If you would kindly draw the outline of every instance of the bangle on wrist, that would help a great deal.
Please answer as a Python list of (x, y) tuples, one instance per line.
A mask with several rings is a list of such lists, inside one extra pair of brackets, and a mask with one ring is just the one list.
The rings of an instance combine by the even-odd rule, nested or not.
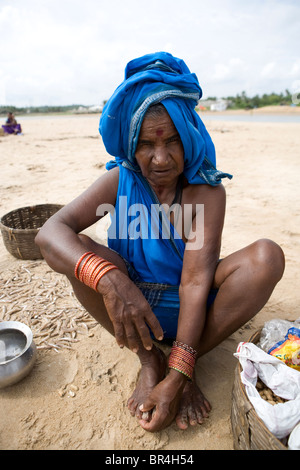
[(75, 266), (74, 272), (75, 274), (75, 276), (78, 280), (79, 278), (78, 273), (78, 269), (82, 261), (87, 257), (88, 260), (89, 255), (93, 255), (93, 253), (91, 252), (87, 252), (83, 254), (78, 260)]
[(75, 266), (74, 273), (76, 278), (86, 285), (93, 289), (97, 291), (97, 287), (100, 280), (106, 273), (113, 269), (119, 269), (115, 265), (92, 252), (86, 252), (80, 257)]
[(197, 351), (185, 344), (180, 342), (174, 341), (169, 359), (169, 368), (176, 370), (184, 375), (188, 377), (189, 380), (192, 380), (194, 367), (196, 362), (197, 355)]

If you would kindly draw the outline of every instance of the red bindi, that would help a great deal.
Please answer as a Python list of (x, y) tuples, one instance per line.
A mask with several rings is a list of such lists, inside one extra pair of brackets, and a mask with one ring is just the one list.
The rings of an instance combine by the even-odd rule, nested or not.
[(164, 132), (162, 129), (157, 129), (156, 134), (158, 136), (162, 136)]

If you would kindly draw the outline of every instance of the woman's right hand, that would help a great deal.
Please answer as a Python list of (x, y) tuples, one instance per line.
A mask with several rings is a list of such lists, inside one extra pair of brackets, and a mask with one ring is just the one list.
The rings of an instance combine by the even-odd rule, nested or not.
[(152, 311), (148, 303), (139, 289), (128, 277), (118, 269), (114, 269), (105, 274), (101, 279), (98, 285), (98, 290), (101, 294), (110, 319), (113, 325), (115, 337), (117, 342), (120, 347), (128, 346), (133, 352), (137, 352), (142, 343), (145, 349), (151, 350), (153, 343), (150, 335), (149, 326), (157, 340), (163, 340), (163, 331), (158, 320)]

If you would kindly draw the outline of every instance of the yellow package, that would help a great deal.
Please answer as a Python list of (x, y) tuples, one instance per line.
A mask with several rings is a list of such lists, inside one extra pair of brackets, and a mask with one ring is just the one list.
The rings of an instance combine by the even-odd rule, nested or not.
[(300, 371), (300, 329), (294, 328), (290, 328), (287, 333), (284, 340), (276, 343), (268, 352), (271, 355), (276, 357), (286, 363), (288, 366)]

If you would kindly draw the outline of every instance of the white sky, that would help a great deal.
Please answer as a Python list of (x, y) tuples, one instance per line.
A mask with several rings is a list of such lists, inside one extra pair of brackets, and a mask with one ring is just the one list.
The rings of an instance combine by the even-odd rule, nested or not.
[(123, 79), (125, 66), (129, 60), (151, 52), (164, 50), (184, 59), (191, 71), (197, 74), (204, 97), (236, 95), (244, 90), (250, 96), (265, 93), (291, 91), (295, 82), (300, 83), (300, 0), (103, 0), (0, 0), (0, 105), (9, 104), (19, 106), (83, 104), (89, 105), (100, 104), (108, 98)]

